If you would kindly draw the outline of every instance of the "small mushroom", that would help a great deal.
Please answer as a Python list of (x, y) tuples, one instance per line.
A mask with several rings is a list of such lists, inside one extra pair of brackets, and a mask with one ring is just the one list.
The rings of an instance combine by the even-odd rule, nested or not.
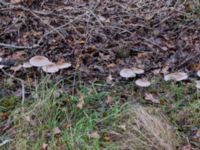
[(199, 81), (195, 81), (196, 83), (196, 88), (199, 89), (200, 89), (200, 79)]
[(63, 69), (71, 67), (71, 63), (57, 63), (57, 67), (60, 69)]
[(136, 75), (133, 71), (132, 69), (124, 68), (126, 69), (122, 69), (120, 72), (120, 76), (124, 78), (132, 78), (136, 76)]
[(144, 72), (144, 70), (139, 68), (133, 67), (132, 69), (135, 74), (143, 74)]
[(144, 79), (139, 79), (135, 81), (135, 84), (140, 87), (149, 87), (151, 84), (148, 80), (143, 78)]
[(41, 67), (51, 64), (51, 63), (48, 58), (47, 58), (43, 56), (36, 56), (32, 57), (29, 61), (29, 62), (32, 66)]
[(181, 72), (175, 72), (177, 73), (173, 73), (165, 75), (164, 78), (165, 81), (171, 81), (169, 80), (179, 81), (186, 80), (188, 77), (187, 73)]
[(5, 66), (6, 65), (0, 65), (0, 69), (3, 69)]
[(29, 63), (31, 62), (24, 62), (22, 66), (24, 67), (22, 68), (31, 68), (33, 66)]
[(54, 73), (59, 71), (59, 69), (55, 63), (52, 63), (47, 65), (42, 67), (42, 70), (45, 72), (50, 73)]
[(197, 73), (197, 76), (200, 77), (200, 69)]

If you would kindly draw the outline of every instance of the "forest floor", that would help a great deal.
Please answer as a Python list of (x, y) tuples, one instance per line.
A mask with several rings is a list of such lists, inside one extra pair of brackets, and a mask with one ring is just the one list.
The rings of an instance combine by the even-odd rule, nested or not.
[[(55, 1), (51, 0), (0, 0), (0, 7), (0, 140), (0, 149), (19, 150), (99, 150), (103, 149), (112, 150), (177, 150), (200, 150), (200, 93), (195, 83), (199, 78), (197, 73), (200, 69), (200, 0), (194, 0), (92, 0)], [(57, 63), (67, 62), (72, 66), (54, 73), (46, 73), (39, 67), (27, 67), (23, 65), (36, 55), (47, 57), (51, 61)], [(141, 68), (145, 72), (133, 78), (125, 79), (120, 75), (120, 71), (125, 68), (134, 68)], [(164, 81), (164, 75), (176, 72), (184, 72), (190, 77), (180, 82)], [(152, 84), (147, 87), (141, 87), (135, 84), (136, 79), (147, 79)]]

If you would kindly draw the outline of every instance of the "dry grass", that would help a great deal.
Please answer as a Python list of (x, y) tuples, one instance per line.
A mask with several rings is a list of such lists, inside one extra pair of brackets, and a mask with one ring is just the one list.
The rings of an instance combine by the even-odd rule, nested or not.
[(125, 125), (126, 129), (124, 133), (124, 136), (120, 142), (121, 146), (121, 149), (132, 150), (175, 150), (179, 142), (177, 137), (172, 128), (168, 122), (165, 118), (163, 114), (162, 114), (158, 111), (151, 108), (147, 108), (139, 106), (129, 109), (123, 117), (126, 121)]

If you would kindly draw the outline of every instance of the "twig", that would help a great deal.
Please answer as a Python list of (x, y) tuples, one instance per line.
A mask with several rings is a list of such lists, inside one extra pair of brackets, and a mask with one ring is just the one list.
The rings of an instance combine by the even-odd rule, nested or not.
[(21, 104), (23, 105), (25, 100), (25, 89), (24, 80), (21, 79), (16, 77), (11, 74), (8, 73), (3, 69), (0, 70), (6, 75), (12, 78), (21, 82), (22, 98), (22, 100)]
[(7, 140), (9, 139), (5, 140), (4, 141), (0, 143), (0, 147), (1, 147), (6, 144), (12, 141), (13, 140)]
[(21, 49), (32, 49), (37, 47), (39, 45), (29, 46), (22, 46), (9, 44), (4, 43), (0, 43), (0, 46), (8, 48)]

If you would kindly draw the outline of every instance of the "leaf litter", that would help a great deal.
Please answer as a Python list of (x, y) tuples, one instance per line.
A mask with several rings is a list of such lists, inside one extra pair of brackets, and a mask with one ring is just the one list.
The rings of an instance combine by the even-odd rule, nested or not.
[[(1, 33), (0, 40), (0, 68), (9, 74), (24, 81), (34, 81), (43, 76), (37, 67), (46, 72), (55, 74), (61, 78), (64, 76), (76, 76), (77, 71), (81, 73), (81, 79), (87, 82), (91, 82), (91, 80), (102, 79), (112, 86), (116, 82), (122, 81), (127, 78), (131, 83), (133, 79), (138, 87), (147, 87), (151, 85), (151, 82), (145, 79), (150, 79), (155, 74), (162, 76), (164, 80), (183, 81), (189, 79), (189, 75), (194, 74), (200, 78), (200, 53), (199, 49), (200, 41), (200, 29), (199, 31), (200, 22), (197, 18), (199, 14), (190, 8), (196, 8), (195, 2), (190, 1), (184, 2), (171, 0), (141, 1), (137, 0), (129, 1), (127, 0), (118, 2), (105, 0), (99, 2), (76, 0), (72, 2), (68, 1), (64, 1), (56, 2), (52, 5), (50, 1), (32, 1), (12, 0), (0, 2), (1, 16), (0, 29)], [(158, 103), (158, 100), (151, 93), (145, 94), (145, 99), (154, 103)], [(77, 107), (83, 109), (85, 104), (84, 98), (80, 97)], [(6, 78), (4, 72), (0, 70), (0, 78)], [(107, 97), (106, 104), (112, 103), (112, 98)], [(199, 88), (199, 83), (195, 77), (196, 88)], [(33, 61), (38, 55), (40, 58)], [(0, 93), (4, 93), (1, 89)]]

